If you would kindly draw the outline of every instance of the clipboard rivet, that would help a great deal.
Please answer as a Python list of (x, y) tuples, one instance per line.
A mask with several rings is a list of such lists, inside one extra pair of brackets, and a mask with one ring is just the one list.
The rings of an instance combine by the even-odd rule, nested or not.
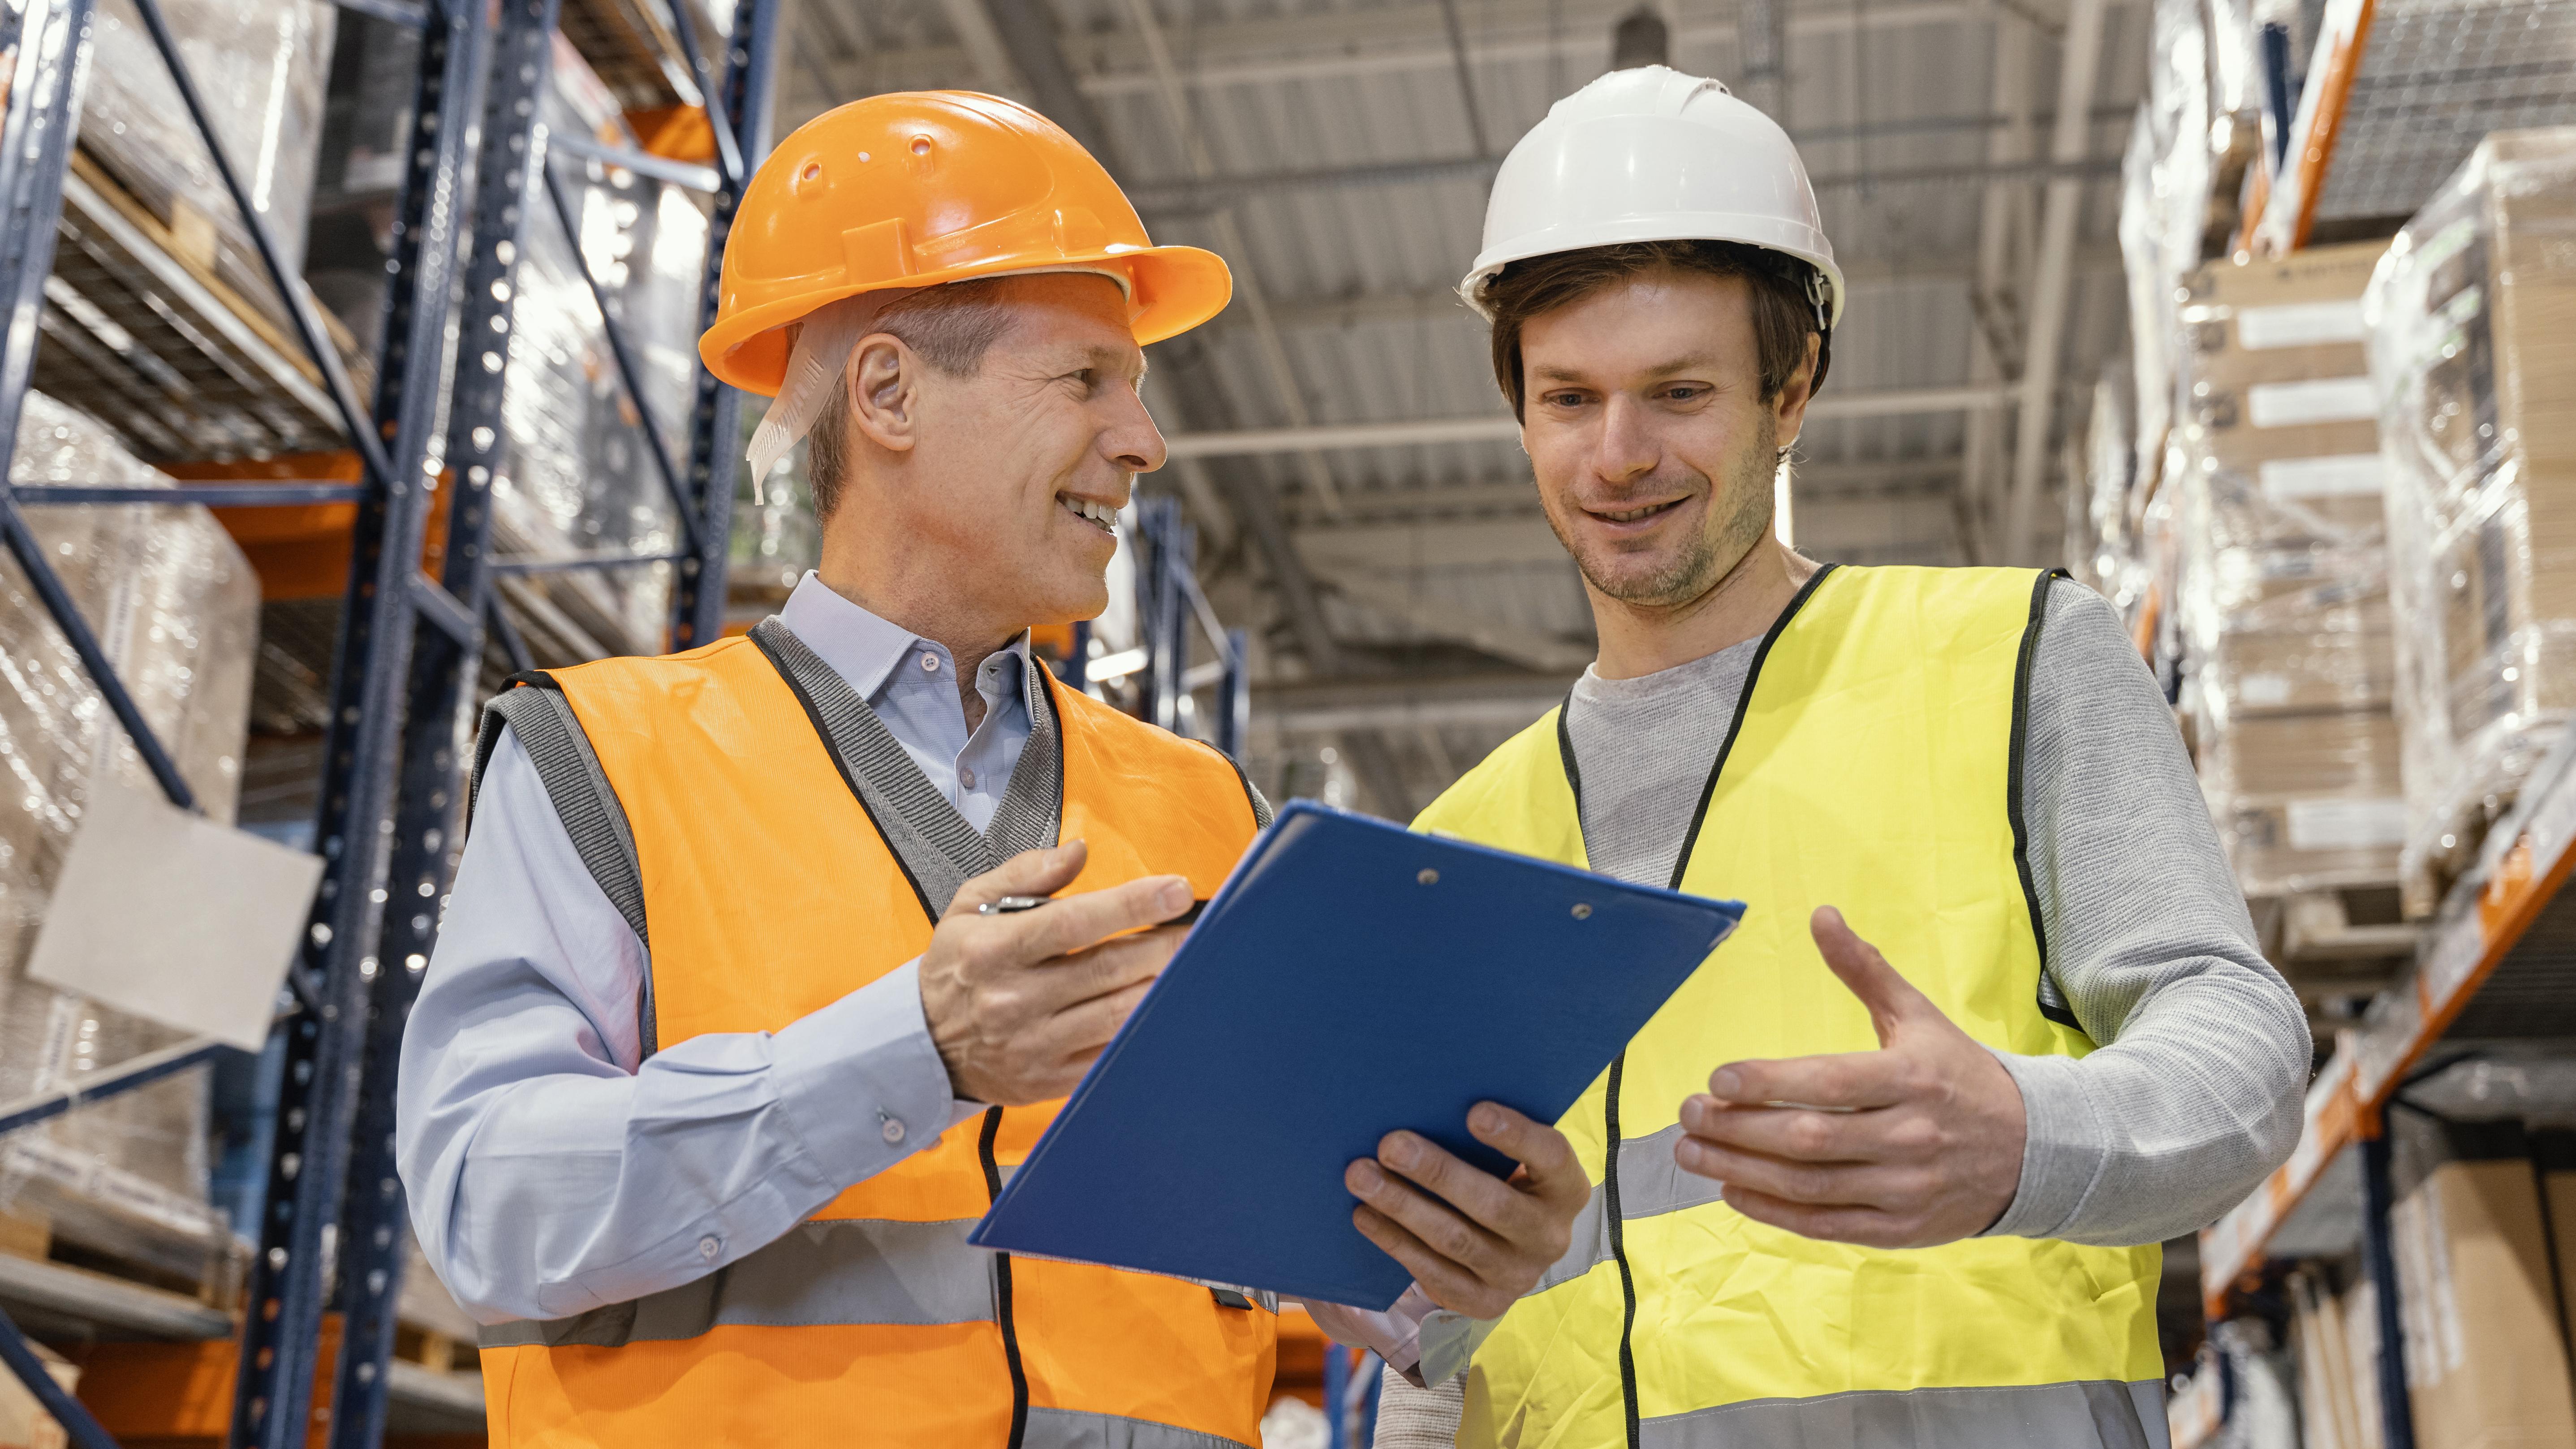
[(1572, 908), (1571, 915), (1578, 920), (1588, 919), (1591, 915), (1593, 908), (1589, 903), (1577, 903)]
[(1439, 874), (1436, 869), (1424, 868), (1417, 873), (1417, 883), (1426, 886), (1435, 885), (1439, 879)]

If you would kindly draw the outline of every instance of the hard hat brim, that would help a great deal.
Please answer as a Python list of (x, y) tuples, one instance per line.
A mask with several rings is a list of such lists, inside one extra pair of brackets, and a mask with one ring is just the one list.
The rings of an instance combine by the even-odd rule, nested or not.
[(1134, 247), (1115, 245), (1097, 250), (989, 261), (902, 277), (899, 281), (827, 287), (778, 299), (722, 319), (701, 337), (698, 350), (705, 367), (719, 380), (757, 396), (775, 396), (783, 382), (790, 354), (785, 328), (826, 305), (871, 291), (920, 288), (1030, 271), (1039, 264), (1048, 269), (1089, 268), (1120, 272), (1128, 278), (1132, 331), (1139, 346), (1163, 341), (1204, 323), (1222, 312), (1231, 298), (1231, 271), (1217, 253), (1189, 246)]
[(1840, 324), (1848, 295), (1842, 272), (1820, 234), (1798, 235), (1791, 229), (1740, 216), (1715, 215), (1696, 217), (1656, 216), (1557, 228), (1535, 235), (1517, 237), (1487, 250), (1458, 285), (1458, 294), (1474, 311), (1492, 320), (1481, 297), (1486, 283), (1512, 262), (1597, 247), (1641, 242), (1707, 240), (1751, 246), (1793, 258), (1821, 272), (1830, 287), (1828, 327)]

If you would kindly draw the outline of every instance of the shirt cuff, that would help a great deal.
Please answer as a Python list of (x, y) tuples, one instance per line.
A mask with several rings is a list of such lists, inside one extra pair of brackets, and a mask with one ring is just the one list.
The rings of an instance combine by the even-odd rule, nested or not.
[(932, 1039), (921, 1004), (916, 959), (772, 1034), (773, 1075), (782, 1109), (804, 1146), (831, 1179), (847, 1185), (865, 1180), (937, 1140), (948, 1128), (984, 1109), (957, 1099)]
[(2107, 1153), (2105, 1138), (2086, 1091), (2081, 1059), (2055, 1056), (2029, 1056), (1995, 1052), (2020, 1089), (2025, 1109), (2026, 1131), (2020, 1178), (2010, 1207), (1982, 1236), (2042, 1238), (2061, 1236), (2082, 1207), (2103, 1166)]
[(1372, 1350), (1391, 1368), (1419, 1388), (1444, 1382), (1465, 1370), (1474, 1352), (1501, 1320), (1480, 1320), (1436, 1306), (1415, 1283), (1387, 1311), (1375, 1312), (1335, 1304), (1309, 1303), (1305, 1306), (1320, 1328), (1339, 1342)]

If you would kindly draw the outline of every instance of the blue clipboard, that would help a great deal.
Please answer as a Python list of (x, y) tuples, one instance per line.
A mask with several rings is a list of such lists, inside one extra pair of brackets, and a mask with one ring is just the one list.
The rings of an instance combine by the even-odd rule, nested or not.
[(1289, 804), (1216, 894), (1179, 950), (970, 1237), (980, 1246), (1276, 1291), (1288, 1298), (1385, 1309), (1412, 1281), (1408, 1272), (1356, 1231), (1343, 1171), (1391, 1130), (1406, 1127), (1497, 1174), (1512, 1164), (1465, 1132), (1473, 1104), (1494, 1099), (1545, 1123), (1558, 1120), (1739, 921), (1744, 906), (1645, 887), (1300, 801)]

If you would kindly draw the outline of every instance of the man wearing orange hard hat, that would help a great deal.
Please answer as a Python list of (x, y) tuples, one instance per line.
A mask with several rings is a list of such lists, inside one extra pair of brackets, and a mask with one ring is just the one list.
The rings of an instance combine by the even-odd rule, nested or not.
[[(1030, 654), (1027, 630), (1099, 613), (1118, 511), (1165, 445), (1138, 397), (1145, 345), (1209, 320), (1230, 295), (1224, 262), (1204, 250), (1154, 246), (1112, 178), (1063, 131), (1016, 104), (971, 93), (906, 93), (843, 105), (790, 135), (746, 187), (725, 255), (720, 315), (700, 351), (717, 377), (775, 399), (750, 448), (760, 477), (802, 436), (823, 536), (820, 566), (751, 634), (680, 654), (521, 675), (488, 708), (477, 756), (473, 828), (404, 1045), (396, 1147), (420, 1242), (440, 1278), (481, 1322), (491, 1436), (495, 1445), (1254, 1445), (1271, 1390), (1275, 1304), (1251, 1291), (973, 1249), (966, 1232), (1179, 943), (1172, 921), (1217, 888), (1269, 811), (1229, 759), (1058, 686)], [(1556, 1131), (1488, 1104), (1470, 1130), (1525, 1165), (1507, 1184), (1404, 1132), (1350, 1174), (1360, 1226), (1417, 1275), (1408, 1324), (1498, 1314), (1563, 1252), (1589, 1187)], [(1057, 897), (1006, 914), (1004, 897)]]

